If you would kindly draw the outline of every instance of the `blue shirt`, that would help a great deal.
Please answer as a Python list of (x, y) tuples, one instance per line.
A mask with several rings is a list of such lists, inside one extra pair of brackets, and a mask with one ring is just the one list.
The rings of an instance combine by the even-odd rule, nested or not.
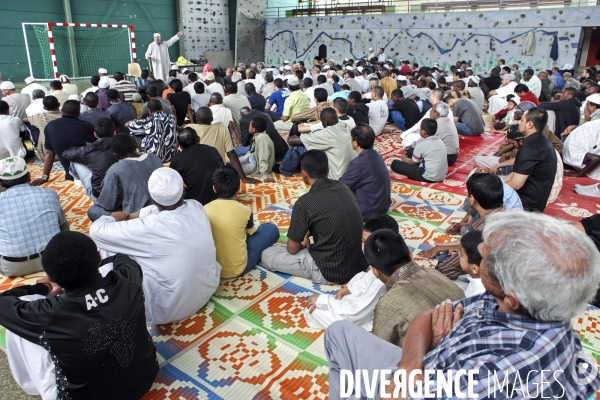
[(64, 213), (59, 202), (59, 196), (54, 190), (31, 186), (27, 184), (22, 184), (10, 188), (0, 194), (0, 244), (0, 254), (9, 257), (26, 257), (43, 251), (50, 239), (60, 232), (60, 225), (65, 222)]
[(555, 78), (556, 76), (556, 87), (560, 89), (562, 89), (563, 88), (565, 83), (562, 76), (559, 72), (555, 72), (557, 73), (552, 74)]
[(330, 96), (329, 97), (329, 101), (332, 101), (337, 98), (342, 98), (346, 100), (347, 100), (350, 92), (350, 90), (342, 90), (344, 91), (339, 91)]
[(339, 83), (335, 82), (331, 84), (333, 85), (332, 86), (334, 90), (334, 92), (339, 92), (341, 89), (341, 85)]
[(391, 205), (391, 193), (389, 172), (381, 155), (375, 149), (365, 149), (353, 160), (350, 163), (347, 170), (339, 181), (345, 184), (351, 190), (355, 197), (364, 220), (378, 213), (386, 213)]
[(282, 115), (284, 107), (284, 105), (286, 98), (291, 94), (287, 90), (282, 88), (272, 93), (269, 99), (269, 105), (277, 104), (277, 108), (276, 113), (280, 116)]
[[(543, 322), (528, 316), (499, 312), (497, 300), (488, 292), (455, 302), (454, 306), (462, 302), (464, 308), (463, 316), (454, 327), (424, 358), (424, 369), (443, 371), (447, 380), (449, 370), (479, 370), (473, 377), (479, 382), (472, 387), (477, 399), (494, 398), (506, 398), (506, 384), (502, 393), (498, 392), (506, 376), (510, 391), (515, 390), (514, 396), (522, 398), (522, 390), (534, 397), (542, 398), (541, 389), (543, 379), (543, 397), (549, 398), (553, 396), (569, 399), (586, 399), (600, 388), (600, 377), (590, 377), (590, 383), (575, 383), (574, 376), (576, 367), (582, 367), (585, 360), (581, 358), (582, 348), (578, 334), (574, 331), (570, 321)], [(460, 378), (460, 389), (466, 393), (467, 379)], [(435, 393), (436, 383), (435, 373), (432, 377), (433, 384), (430, 392)], [(495, 374), (500, 384), (494, 386)], [(488, 385), (488, 372), (492, 378)], [(588, 355), (589, 362), (596, 362)], [(580, 381), (584, 376), (577, 374)], [(561, 369), (562, 373), (553, 373)]]

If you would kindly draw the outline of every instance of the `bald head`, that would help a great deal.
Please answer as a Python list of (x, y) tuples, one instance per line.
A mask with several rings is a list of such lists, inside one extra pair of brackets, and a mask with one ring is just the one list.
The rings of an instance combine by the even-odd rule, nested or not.
[(213, 104), (222, 104), (223, 100), (222, 95), (219, 93), (213, 93), (212, 95), (211, 93), (210, 102)]
[(247, 115), (251, 112), (251, 108), (246, 106), (244, 108), (243, 106), (240, 110), (241, 117), (243, 117)]
[[(213, 119), (213, 115), (211, 110), (207, 107), (200, 107), (196, 112), (196, 118), (197, 120), (200, 125), (211, 125)], [(212, 95), (211, 97), (211, 102), (212, 100)], [(220, 93), (219, 96), (220, 98)]]

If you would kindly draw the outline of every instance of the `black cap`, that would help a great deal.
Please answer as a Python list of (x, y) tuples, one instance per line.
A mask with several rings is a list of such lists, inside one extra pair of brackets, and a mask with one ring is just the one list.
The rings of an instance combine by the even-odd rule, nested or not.
[(516, 124), (510, 126), (507, 133), (507, 139), (515, 140), (519, 140), (524, 139), (524, 138), (523, 134), (519, 131), (519, 126), (520, 125)]

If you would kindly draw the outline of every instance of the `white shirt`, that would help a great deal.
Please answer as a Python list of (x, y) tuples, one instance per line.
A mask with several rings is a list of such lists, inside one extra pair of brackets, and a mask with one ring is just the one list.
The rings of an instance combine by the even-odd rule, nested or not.
[(98, 91), (99, 87), (97, 86), (93, 86), (89, 88), (88, 88), (84, 91), (81, 94), (81, 98), (83, 99), (87, 93), (91, 93), (89, 92), (96, 93)]
[(467, 275), (467, 280), (470, 282), (465, 290), (465, 297), (467, 298), (473, 296), (478, 295), (482, 293), (486, 290), (480, 278), (473, 278), (469, 275)]
[(528, 82), (523, 79), (522, 78), (521, 83), (527, 85), (530, 90), (530, 91), (534, 93), (536, 97), (539, 97), (541, 93), (542, 85), (541, 81), (538, 77), (534, 76), (532, 76)]
[[(351, 131), (356, 125), (356, 124), (353, 118), (346, 115), (344, 117), (348, 119), (341, 119), (340, 117), (339, 121), (345, 123), (349, 128)], [(314, 132), (323, 129), (323, 126), (321, 122), (320, 122), (313, 124), (309, 124), (305, 123), (304, 125), (310, 127), (311, 132)]]
[(76, 85), (71, 83), (63, 83), (62, 86), (62, 91), (68, 94), (69, 95), (77, 95), (79, 94), (78, 89)]
[(0, 115), (0, 148), (6, 149), (11, 157), (19, 157), (23, 158), (25, 156), (26, 152), (20, 137), (20, 132), (27, 130), (21, 119), (10, 115)]
[(25, 87), (21, 90), (21, 94), (25, 94), (32, 98), (32, 94), (34, 90), (38, 89), (43, 90), (46, 95), (48, 94), (48, 89), (36, 82), (33, 82)]
[(367, 104), (369, 111), (368, 118), (369, 116), (369, 125), (374, 131), (376, 136), (381, 134), (386, 123), (388, 118), (389, 113), (387, 103), (382, 100), (378, 100), (376, 101), (372, 101)]
[(515, 94), (513, 89), (517, 86), (517, 82), (511, 82), (505, 86), (496, 89), (496, 92), (499, 97), (505, 98), (510, 94)]
[(230, 109), (221, 104), (217, 105), (212, 105), (210, 108), (213, 114), (213, 119), (212, 124), (217, 124), (215, 123), (222, 122), (228, 129), (229, 123), (234, 121), (232, 117), (232, 114)]
[[(255, 87), (257, 94), (264, 86), (264, 78), (263, 80), (261, 76), (261, 79), (255, 78), (257, 79), (247, 79), (246, 78), (245, 83), (252, 83)], [(257, 77), (259, 76), (261, 75), (257, 75)]]
[(377, 57), (378, 58), (378, 62), (386, 62), (388, 59), (386, 54), (384, 53), (379, 53)]
[[(190, 94), (190, 97), (196, 95), (196, 93), (194, 87), (194, 86), (196, 82), (193, 82), (183, 88), (183, 92), (184, 91)], [(197, 82), (200, 82), (203, 86), (204, 84), (205, 92), (206, 94), (206, 86), (203, 82), (198, 80)]]
[(223, 88), (221, 85), (215, 82), (214, 82), (206, 87), (206, 92), (210, 94), (215, 93), (220, 93), (223, 97), (225, 96)]
[(14, 116), (21, 119), (26, 118), (26, 111), (27, 107), (31, 104), (31, 99), (28, 95), (19, 93), (14, 93), (8, 96), (4, 96), (2, 100), (9, 104), (9, 111), (10, 115)]
[(44, 109), (43, 102), (43, 98), (38, 98), (40, 99), (35, 99), (26, 109), (26, 113), (27, 117), (29, 117), (33, 115), (47, 112), (48, 111)]
[(310, 88), (305, 89), (304, 93), (309, 97), (310, 101), (310, 108), (312, 108), (316, 107), (316, 102), (314, 96), (314, 92), (315, 88), (314, 86), (308, 87)]
[(126, 253), (141, 265), (144, 276), (143, 285), (147, 325), (163, 324), (184, 319), (195, 313), (206, 304), (219, 286), (221, 267), (216, 260), (216, 251), (208, 218), (202, 205), (194, 200), (186, 200), (183, 206), (171, 211), (159, 211), (155, 205), (142, 208), (140, 218), (116, 223), (113, 217), (103, 216), (94, 222), (90, 229), (90, 235), (100, 250), (106, 253)]
[[(587, 122), (573, 130), (566, 138), (562, 154), (563, 161), (568, 165), (581, 169), (585, 166), (584, 162), (585, 154), (590, 153), (600, 155), (600, 120), (596, 120)], [(596, 180), (600, 180), (600, 167), (598, 167), (586, 175)]]
[(321, 329), (325, 329), (335, 321), (344, 320), (354, 323), (366, 330), (371, 331), (373, 327), (373, 320), (375, 307), (380, 297), (386, 293), (386, 287), (370, 270), (367, 272), (361, 272), (356, 275), (348, 282), (347, 287), (351, 293), (346, 295), (340, 300), (336, 300), (334, 295), (321, 294), (318, 298), (316, 304), (316, 308), (311, 315), (306, 308), (304, 311), (304, 316), (308, 326), (312, 328)]
[[(430, 118), (430, 110), (428, 110), (417, 124), (415, 124), (412, 128), (408, 129), (401, 134), (402, 142), (402, 146), (406, 147), (411, 145), (415, 142), (420, 139), (420, 128), (422, 121), (426, 118)], [(449, 110), (448, 118), (453, 122), (453, 115), (451, 110)]]

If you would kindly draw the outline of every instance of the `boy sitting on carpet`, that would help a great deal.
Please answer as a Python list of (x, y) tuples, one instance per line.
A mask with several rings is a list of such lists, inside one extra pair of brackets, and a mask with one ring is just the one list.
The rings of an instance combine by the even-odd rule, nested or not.
[(437, 121), (431, 118), (426, 118), (421, 121), (420, 132), (421, 139), (416, 142), (412, 156), (412, 158), (403, 153), (401, 160), (394, 160), (391, 165), (391, 169), (395, 172), (406, 176), (411, 179), (423, 182), (438, 182), (443, 181), (446, 176), (448, 170), (447, 153), (446, 148), (442, 140), (435, 135), (437, 131)]
[(259, 226), (253, 234), (254, 225), (252, 212), (250, 208), (236, 201), (233, 197), (240, 187), (240, 177), (236, 170), (230, 166), (223, 166), (214, 171), (213, 178), (213, 188), (218, 198), (205, 205), (205, 210), (210, 222), (212, 234), (216, 249), (216, 258), (221, 267), (221, 278), (231, 278), (239, 276), (249, 271), (257, 264), (260, 259), (262, 251), (271, 246), (279, 239), (279, 230), (274, 224), (266, 223)]
[[(380, 297), (386, 293), (385, 285), (376, 277), (371, 266), (369, 271), (356, 274), (345, 287), (337, 291), (336, 295), (318, 294), (312, 295), (309, 299), (304, 314), (308, 326), (317, 329), (325, 329), (331, 324), (336, 321), (345, 319), (358, 325), (369, 331), (373, 328), (373, 317), (376, 304)], [(399, 228), (395, 219), (386, 214), (375, 214), (364, 223), (362, 235), (363, 242), (375, 231), (381, 229), (387, 229), (398, 232)]]
[(259, 175), (262, 180), (267, 183), (275, 183), (274, 178), (269, 178), (269, 174), (272, 170), (275, 163), (275, 151), (273, 142), (266, 132), (267, 128), (267, 121), (261, 117), (256, 117), (249, 123), (248, 131), (252, 138), (249, 151), (244, 156), (240, 157), (240, 163), (245, 174)]
[(467, 278), (469, 283), (465, 291), (465, 297), (475, 296), (485, 292), (485, 288), (482, 283), (479, 273), (479, 267), (482, 261), (482, 257), (477, 248), (479, 244), (483, 242), (482, 231), (469, 231), (460, 240), (459, 254), (461, 268), (468, 273)]

